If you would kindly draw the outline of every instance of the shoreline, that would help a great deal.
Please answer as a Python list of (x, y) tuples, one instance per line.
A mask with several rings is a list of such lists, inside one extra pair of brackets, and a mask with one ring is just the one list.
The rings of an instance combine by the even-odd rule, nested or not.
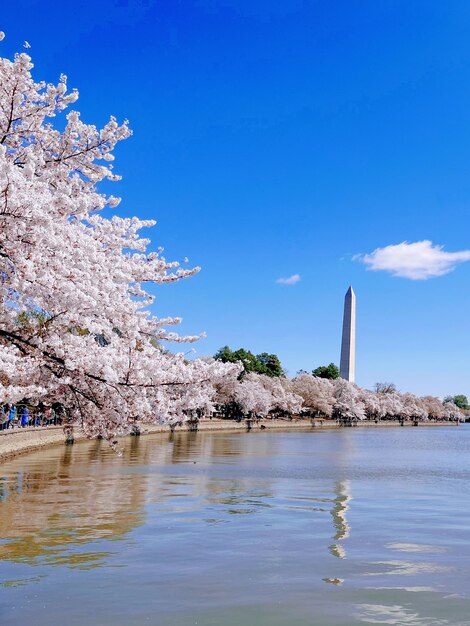
[[(174, 432), (239, 432), (285, 430), (291, 431), (300, 430), (332, 430), (344, 428), (335, 421), (309, 418), (288, 420), (278, 419), (263, 419), (253, 423), (249, 430), (245, 421), (239, 422), (214, 418), (202, 421), (198, 423), (197, 431), (191, 431), (187, 424), (175, 427)], [(4, 431), (0, 431), (0, 464), (15, 457), (50, 446), (65, 445), (65, 440), (62, 426), (48, 426), (46, 427), (32, 427)], [(358, 422), (355, 427), (364, 428), (382, 428), (401, 427), (397, 421), (386, 421), (378, 422), (369, 421), (365, 422)], [(171, 433), (169, 425), (161, 425), (143, 424), (141, 428), (141, 436), (159, 433)], [(442, 426), (458, 426), (459, 422), (418, 422), (419, 427)], [(83, 434), (76, 431), (73, 438), (76, 442), (88, 440)], [(413, 422), (404, 422), (405, 428), (414, 426)]]

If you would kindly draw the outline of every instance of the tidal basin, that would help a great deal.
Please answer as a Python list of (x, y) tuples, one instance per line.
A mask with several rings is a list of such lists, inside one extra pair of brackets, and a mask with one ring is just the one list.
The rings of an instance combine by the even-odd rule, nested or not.
[(117, 456), (104, 442), (92, 441), (48, 448), (0, 464), (0, 623), (4, 626), (31, 624), (38, 626), (144, 626), (240, 626), (353, 626), (363, 624), (389, 624), (415, 626), (468, 626), (470, 622), (470, 544), (467, 537), (470, 515), (470, 430), (469, 426), (429, 428), (345, 429), (327, 431), (230, 433), (216, 432), (160, 434), (122, 440), (122, 456)]

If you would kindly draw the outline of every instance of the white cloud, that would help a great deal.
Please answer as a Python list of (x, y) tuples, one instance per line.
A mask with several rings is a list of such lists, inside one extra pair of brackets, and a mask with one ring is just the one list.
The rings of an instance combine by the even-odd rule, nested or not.
[(299, 274), (294, 274), (291, 276), (286, 278), (282, 278), (282, 277), (276, 280), (276, 283), (283, 285), (294, 285), (299, 282), (301, 278)]
[(445, 252), (442, 245), (434, 245), (429, 239), (412, 243), (405, 242), (376, 249), (371, 253), (354, 255), (353, 259), (361, 262), (371, 271), (386, 271), (395, 276), (416, 280), (425, 280), (430, 278), (444, 275), (454, 270), (458, 264), (470, 260), (470, 250), (455, 252)]

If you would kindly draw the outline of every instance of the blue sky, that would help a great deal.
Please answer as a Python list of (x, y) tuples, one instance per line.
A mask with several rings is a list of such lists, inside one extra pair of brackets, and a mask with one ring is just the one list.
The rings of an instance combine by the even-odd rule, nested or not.
[[(290, 374), (339, 359), (343, 295), (352, 283), (358, 300), (357, 382), (366, 387), (383, 380), (394, 381), (401, 390), (437, 394), (470, 393), (469, 367), (470, 337), (468, 318), (470, 263), (456, 261), (447, 274), (420, 281), (371, 269), (377, 257), (368, 266), (352, 257), (403, 242), (430, 241), (451, 253), (469, 250), (470, 174), (470, 5), (467, 1), (335, 0), (107, 0), (75, 2), (20, 0), (2, 5), (0, 28), (6, 32), (0, 54), (10, 56), (28, 40), (37, 78), (55, 81), (62, 71), (81, 94), (76, 106), (87, 123), (104, 124), (110, 114), (129, 119), (135, 135), (117, 148), (116, 171), (124, 177), (111, 191), (123, 198), (119, 213), (159, 220), (151, 236), (155, 244), (164, 246), (168, 259), (188, 259), (204, 269), (195, 278), (157, 290), (156, 313), (183, 315), (182, 333), (208, 332), (196, 346), (198, 354), (212, 354), (222, 345), (277, 353)], [(437, 251), (429, 243), (421, 262), (434, 264)], [(299, 274), (298, 283), (286, 286), (275, 281)]]

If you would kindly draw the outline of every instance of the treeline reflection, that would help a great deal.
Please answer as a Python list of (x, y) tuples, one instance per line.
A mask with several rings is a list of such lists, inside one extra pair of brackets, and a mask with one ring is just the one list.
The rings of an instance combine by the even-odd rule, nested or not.
[(343, 542), (348, 536), (349, 530), (346, 514), (351, 497), (349, 482), (329, 482), (330, 488), (323, 486), (318, 492), (314, 481), (309, 481), (304, 506), (298, 501), (303, 498), (289, 491), (279, 479), (279, 469), (269, 464), (277, 458), (282, 439), (276, 436), (251, 436), (188, 432), (168, 435), (130, 438), (123, 443), (122, 455), (118, 456), (101, 441), (93, 441), (59, 449), (49, 449), (14, 460), (0, 467), (0, 515), (2, 530), (0, 545), (0, 559), (31, 565), (59, 565), (77, 568), (91, 568), (113, 564), (113, 556), (119, 550), (110, 542), (139, 540), (132, 534), (151, 516), (153, 525), (161, 524), (161, 518), (169, 513), (174, 519), (211, 523), (227, 521), (234, 515), (253, 515), (267, 510), (300, 509), (315, 519), (326, 514), (332, 517), (332, 545), (325, 546), (334, 557), (345, 557)]
[[(0, 490), (0, 515), (2, 526), (2, 541), (0, 545), (0, 558), (30, 564), (68, 565), (82, 567), (97, 567), (111, 552), (84, 552), (82, 548), (87, 544), (102, 539), (120, 540), (144, 521), (145, 492), (141, 476), (125, 473), (117, 478), (108, 470), (119, 461), (105, 451), (99, 441), (81, 446), (67, 447), (59, 454), (38, 453), (32, 458), (18, 459), (7, 465), (9, 475), (2, 478)], [(127, 459), (131, 458), (135, 451), (132, 445), (125, 451)]]

